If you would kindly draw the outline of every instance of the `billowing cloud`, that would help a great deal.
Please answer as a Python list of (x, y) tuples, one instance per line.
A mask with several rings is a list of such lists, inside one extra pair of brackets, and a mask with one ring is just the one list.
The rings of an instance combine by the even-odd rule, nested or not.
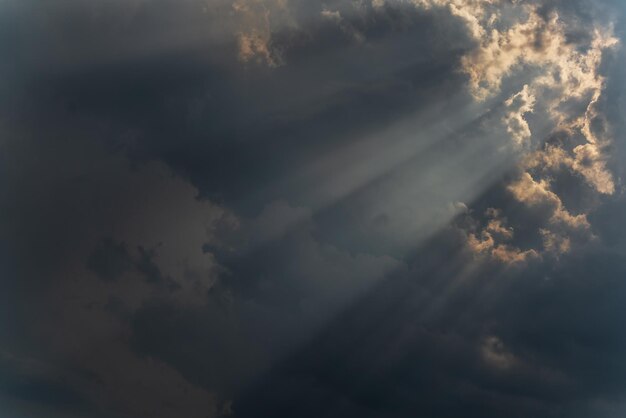
[(467, 239), (467, 244), (471, 251), (477, 254), (486, 255), (502, 263), (510, 265), (523, 264), (532, 260), (536, 260), (540, 258), (540, 254), (533, 249), (522, 250), (507, 243), (511, 241), (514, 237), (514, 231), (512, 227), (507, 226), (507, 220), (501, 216), (501, 211), (491, 208), (484, 214), (488, 219), (487, 224), (479, 231), (469, 232)]
[[(470, 77), (470, 90), (479, 101), (500, 94), (503, 80), (520, 73), (525, 83), (522, 89), (505, 100), (506, 112), (503, 121), (514, 144), (525, 147), (523, 153), (531, 156), (522, 158), (521, 169), (526, 171), (507, 188), (518, 202), (533, 207), (544, 205), (551, 207), (546, 213), (548, 225), (561, 225), (574, 229), (591, 229), (585, 214), (571, 215), (564, 206), (559, 196), (550, 190), (548, 169), (553, 173), (565, 168), (576, 174), (600, 194), (613, 194), (615, 190), (613, 175), (607, 169), (605, 152), (611, 141), (605, 121), (597, 109), (605, 84), (604, 77), (600, 74), (603, 52), (617, 44), (617, 39), (612, 35), (610, 23), (594, 23), (592, 34), (587, 41), (577, 42), (567, 38), (568, 24), (555, 10), (543, 15), (537, 5), (530, 3), (512, 4), (519, 17), (511, 22), (501, 19), (497, 12), (487, 19), (487, 7), (495, 3), (486, 0), (481, 7), (467, 7), (468, 13), (457, 13), (467, 21), (478, 46), (462, 59), (462, 68)], [(548, 116), (538, 127), (540, 135), (551, 135), (550, 131), (564, 133), (565, 140), (560, 144), (542, 146), (544, 138), (533, 133), (527, 117), (538, 108)], [(542, 228), (545, 248), (562, 253), (570, 250), (570, 240), (566, 232), (558, 232), (560, 244), (556, 244), (556, 232)], [(485, 230), (486, 238), (478, 245), (474, 235), (470, 235), (470, 247), (482, 252), (485, 245), (494, 246), (488, 238), (489, 231)], [(508, 260), (507, 254), (499, 259)], [(581, 137), (586, 143), (579, 144)]]
[(507, 126), (507, 130), (517, 145), (521, 145), (526, 141), (530, 139), (532, 135), (529, 125), (525, 118), (525, 114), (533, 112), (534, 106), (536, 99), (530, 92), (528, 85), (525, 85), (522, 90), (509, 98), (505, 103), (508, 109), (504, 121)]
[(239, 59), (244, 62), (254, 60), (271, 67), (275, 67), (281, 64), (282, 60), (280, 53), (272, 44), (272, 24), (277, 25), (279, 20), (281, 26), (290, 21), (289, 15), (288, 0), (237, 0), (232, 3), (232, 8), (241, 30), (236, 34), (237, 38)]
[(296, 0), (70, 1), (41, 4), (26, 0), (1, 4), (0, 87), (0, 412), (13, 417), (260, 417), (467, 417), (612, 418), (624, 416), (623, 325), (625, 225), (619, 161), (622, 155), (623, 53), (618, 47), (625, 35), (624, 24), (608, 13), (610, 1), (460, 0), (338, 0), (318, 2)]
[[(612, 33), (610, 22), (590, 22), (591, 32), (589, 36), (573, 40), (568, 33), (575, 22), (559, 15), (558, 9), (544, 9), (532, 2), (505, 2), (489, 0), (461, 0), (455, 1), (417, 0), (410, 3), (420, 11), (446, 10), (466, 24), (469, 35), (476, 45), (461, 58), (460, 68), (469, 78), (469, 90), (478, 102), (502, 94), (503, 81), (517, 77), (524, 81), (522, 89), (512, 93), (502, 104), (506, 109), (502, 120), (514, 145), (522, 147), (523, 153), (533, 156), (520, 164), (523, 170), (534, 170), (532, 175), (539, 176), (539, 188), (547, 189), (546, 170), (568, 169), (601, 194), (614, 194), (615, 181), (606, 164), (606, 149), (612, 143), (607, 125), (598, 109), (605, 83), (600, 71), (604, 51), (619, 43)], [(524, 204), (526, 198), (537, 198), (527, 194), (522, 183), (532, 174), (527, 172), (518, 183), (510, 186), (514, 198)], [(567, 140), (560, 144), (549, 145), (543, 150), (541, 145), (550, 132), (564, 132)], [(339, 10), (322, 9), (321, 16), (325, 19), (344, 26)], [(564, 223), (580, 222), (560, 206), (551, 222), (558, 218)], [(357, 6), (376, 10), (392, 7), (392, 3), (378, 2)], [(542, 113), (542, 117), (536, 116), (532, 127), (528, 117), (536, 111)], [(351, 14), (360, 13), (354, 5)]]

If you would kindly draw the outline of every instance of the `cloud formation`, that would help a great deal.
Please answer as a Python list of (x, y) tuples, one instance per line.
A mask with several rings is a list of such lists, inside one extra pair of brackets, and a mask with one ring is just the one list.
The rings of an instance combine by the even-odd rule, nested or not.
[(623, 312), (626, 236), (619, 158), (623, 155), (623, 52), (619, 47), (626, 33), (609, 1), (414, 0), (312, 1), (305, 0), (69, 1), (42, 4), (24, 0), (0, 5), (0, 91), (0, 412), (13, 417), (290, 417), (448, 417), (619, 418), (625, 409)]
[[(561, 199), (549, 189), (550, 177), (562, 169), (569, 170), (602, 195), (612, 195), (616, 189), (614, 176), (607, 167), (606, 151), (611, 145), (610, 129), (598, 108), (606, 84), (600, 69), (605, 52), (615, 47), (619, 42), (612, 33), (611, 22), (589, 21), (589, 36), (571, 37), (571, 26), (579, 23), (565, 13), (561, 16), (558, 8), (547, 8), (535, 2), (507, 2), (496, 0), (416, 0), (407, 3), (421, 11), (445, 10), (465, 24), (474, 46), (461, 57), (459, 69), (469, 77), (468, 89), (478, 102), (510, 94), (501, 105), (505, 110), (502, 120), (513, 145), (521, 150), (521, 177), (508, 187), (514, 199), (525, 205), (538, 188), (552, 194), (547, 200)], [(296, 3), (283, 2), (254, 2), (256, 8), (237, 6), (264, 23), (264, 46), (285, 27), (284, 9), (298, 9)], [(397, 3), (381, 1), (346, 5), (340, 2), (332, 8), (324, 8), (320, 13), (323, 18), (337, 25), (346, 26), (342, 13), (350, 19), (366, 13), (390, 10)], [(563, 252), (569, 249), (567, 232), (551, 230), (557, 219), (566, 224), (579, 222), (587, 213), (571, 216), (560, 202), (555, 216), (550, 213), (541, 233), (552, 237), (559, 235), (564, 244), (560, 247)], [(524, 82), (520, 91), (508, 93), (502, 89), (503, 81), (513, 79)], [(266, 52), (260, 51), (258, 55), (270, 66), (276, 65)], [(562, 134), (560, 143), (545, 143), (547, 137)], [(528, 249), (534, 254), (542, 253), (541, 248)], [(249, 51), (243, 54), (249, 57), (253, 52)], [(475, 241), (469, 247), (476, 247)]]
[[(478, 46), (462, 59), (462, 68), (470, 77), (470, 89), (478, 101), (500, 94), (503, 80), (521, 72), (524, 84), (522, 89), (504, 101), (506, 112), (503, 121), (514, 144), (522, 149), (521, 175), (506, 188), (519, 203), (532, 207), (546, 205), (552, 208), (546, 211), (547, 223), (540, 231), (544, 238), (544, 250), (548, 253), (565, 253), (571, 249), (568, 229), (591, 229), (584, 212), (572, 216), (564, 206), (559, 196), (550, 189), (550, 177), (565, 167), (577, 175), (598, 193), (608, 195), (615, 193), (615, 181), (606, 164), (606, 151), (611, 143), (608, 127), (597, 106), (605, 87), (605, 78), (600, 74), (603, 52), (617, 45), (618, 41), (612, 34), (610, 23), (593, 23), (591, 36), (587, 39), (573, 40), (567, 36), (569, 21), (561, 18), (556, 10), (543, 12), (539, 5), (528, 3), (512, 4), (513, 8), (519, 17), (511, 22), (504, 21), (498, 13), (486, 8), (500, 2), (484, 1), (480, 7), (451, 3), (453, 9), (465, 6), (468, 13), (456, 13), (466, 20)], [(478, 244), (475, 235), (469, 235), (469, 246), (479, 252), (483, 252), (485, 246), (493, 247), (488, 227), (481, 233), (486, 238)], [(534, 113), (536, 109), (546, 115), (534, 135), (528, 120), (528, 115)], [(559, 144), (544, 143), (545, 139), (558, 133), (564, 133)], [(514, 249), (517, 254), (540, 254), (542, 248), (525, 251)], [(518, 257), (511, 258), (506, 252), (495, 259), (519, 261)]]

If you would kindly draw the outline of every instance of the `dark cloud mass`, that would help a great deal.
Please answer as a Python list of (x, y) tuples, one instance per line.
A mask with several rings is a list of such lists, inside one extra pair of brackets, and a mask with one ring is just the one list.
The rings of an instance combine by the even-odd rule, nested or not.
[(67, 0), (52, 2), (0, 1), (0, 417), (163, 418), (273, 417), (574, 418), (620, 418), (626, 416), (626, 228), (624, 184), (626, 6), (617, 0), (330, 0)]

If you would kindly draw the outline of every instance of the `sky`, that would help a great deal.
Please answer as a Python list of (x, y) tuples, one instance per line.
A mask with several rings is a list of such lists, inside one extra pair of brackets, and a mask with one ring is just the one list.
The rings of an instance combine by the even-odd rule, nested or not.
[(626, 165), (626, 7), (622, 0), (325, 0), (0, 0), (0, 417), (15, 418), (369, 418), (621, 418), (626, 416)]

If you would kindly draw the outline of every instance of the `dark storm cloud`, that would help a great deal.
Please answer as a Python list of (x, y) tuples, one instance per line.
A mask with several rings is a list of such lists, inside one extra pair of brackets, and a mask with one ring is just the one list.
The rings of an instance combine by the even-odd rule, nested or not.
[[(133, 335), (132, 344), (140, 355), (157, 357), (175, 366), (188, 380), (230, 395), (253, 375), (268, 368), (269, 364), (296, 344), (302, 342), (343, 306), (348, 304), (387, 273), (402, 267), (401, 263), (388, 256), (352, 255), (334, 247), (317, 242), (312, 234), (312, 222), (305, 210), (290, 207), (283, 202), (276, 202), (268, 207), (251, 225), (244, 226), (243, 237), (247, 242), (239, 241), (236, 246), (237, 252), (223, 252), (219, 248), (214, 250), (224, 270), (220, 282), (206, 293), (208, 305), (194, 308), (173, 305), (164, 300), (156, 300), (141, 306), (132, 319)], [(282, 230), (280, 223), (290, 225), (290, 218), (298, 220), (299, 225)], [(268, 243), (264, 240), (269, 234), (272, 238)], [(259, 240), (264, 243), (260, 246), (253, 245)]]
[[(0, 141), (0, 247), (2, 310), (0, 392), (15, 415), (46, 416), (90, 408), (83, 416), (182, 417), (235, 416), (502, 417), (619, 417), (626, 376), (621, 355), (626, 347), (620, 327), (624, 247), (623, 197), (597, 198), (570, 172), (555, 176), (555, 190), (572, 212), (587, 210), (600, 240), (567, 256), (508, 267), (470, 254), (462, 226), (483, 227), (481, 215), (494, 206), (502, 209), (521, 249), (536, 247), (552, 207), (522, 208), (505, 189), (518, 173), (511, 161), (520, 155), (506, 148), (503, 101), (534, 72), (506, 76), (503, 91), (484, 103), (475, 104), (459, 61), (477, 46), (464, 19), (444, 7), (424, 9), (400, 2), (226, 1), (68, 1), (40, 5), (30, 1), (5, 1), (0, 18), (2, 137)], [(585, 1), (541, 2), (544, 20), (557, 9), (568, 23), (568, 45), (584, 45), (590, 41), (590, 25), (602, 8)], [(610, 89), (602, 110), (618, 121), (623, 107), (622, 54), (605, 63)], [(53, 366), (45, 374), (19, 368), (27, 361)], [(462, 211), (454, 227), (444, 226)]]
[[(3, 412), (16, 417), (29, 416), (36, 416), (43, 413), (48, 413), (52, 416), (76, 416), (87, 413), (98, 417), (91, 402), (75, 387), (76, 381), (72, 379), (70, 370), (53, 364), (39, 361), (25, 356), (15, 357), (3, 350), (0, 354), (0, 398), (3, 404)], [(86, 374), (81, 370), (75, 370), (75, 375)], [(21, 403), (22, 407), (17, 406)]]
[[(10, 52), (24, 51), (30, 55), (17, 60), (24, 90), (36, 93), (27, 106), (66, 108), (71, 112), (91, 116), (122, 131), (110, 140), (128, 148), (136, 158), (160, 158), (193, 181), (204, 195), (238, 203), (246, 197), (258, 212), (268, 196), (256, 196), (258, 188), (269, 188), (276, 179), (288, 175), (295, 168), (343, 142), (381, 128), (404, 113), (423, 108), (461, 88), (462, 78), (454, 72), (460, 53), (469, 47), (461, 24), (448, 17), (427, 15), (409, 6), (388, 7), (383, 11), (365, 10), (345, 16), (363, 36), (366, 43), (354, 41), (335, 24), (319, 18), (320, 8), (297, 4), (295, 15), (302, 14), (302, 28), (278, 28), (273, 41), (283, 51), (284, 66), (273, 69), (251, 63), (242, 68), (236, 61), (237, 51), (230, 34), (216, 35), (221, 29), (211, 29), (225, 6), (220, 3), (208, 6), (213, 13), (202, 14), (203, 2), (188, 2), (183, 8), (174, 2), (162, 1), (141, 4), (94, 6), (94, 10), (69, 1), (61, 6), (47, 6), (37, 14), (39, 25), (22, 22), (21, 26), (35, 26), (11, 45)], [(175, 38), (183, 27), (197, 32), (191, 42), (171, 51), (162, 48), (146, 54), (130, 54), (125, 50), (153, 38), (156, 44), (169, 33)], [(6, 20), (31, 19), (33, 5), (15, 5), (17, 17), (6, 13)], [(278, 197), (299, 192), (293, 188), (269, 191)], [(116, 32), (106, 24), (108, 18), (121, 27)], [(79, 65), (68, 65), (63, 60), (79, 60)], [(67, 33), (54, 30), (64, 23)], [(226, 17), (221, 26), (234, 25)], [(45, 57), (46, 67), (36, 61)]]
[[(42, 122), (40, 126), (25, 127), (14, 122), (6, 124), (2, 144), (2, 179), (12, 179), (2, 190), (2, 237), (8, 239), (1, 275), (4, 315), (2, 321), (2, 352), (17, 362), (30, 361), (52, 366), (52, 376), (7, 375), (8, 382), (3, 387), (3, 411), (12, 416), (54, 416), (56, 409), (61, 416), (71, 416), (73, 405), (56, 405), (49, 399), (70, 391), (104, 414), (167, 416), (175, 408), (189, 416), (212, 411), (216, 405), (207, 393), (186, 382), (179, 374), (154, 360), (144, 360), (132, 354), (125, 335), (129, 317), (145, 299), (152, 297), (176, 298), (190, 304), (194, 298), (205, 301), (207, 289), (213, 280), (211, 255), (202, 254), (201, 245), (210, 240), (207, 227), (223, 213), (220, 208), (195, 199), (197, 191), (161, 165), (132, 166), (127, 158), (102, 146), (102, 139), (89, 123), (81, 129), (76, 118), (72, 128)], [(34, 399), (41, 393), (41, 401), (36, 403), (21, 400), (32, 386)], [(158, 393), (166, 407), (147, 401)], [(99, 416), (94, 412), (79, 412), (79, 416)], [(95, 381), (86, 375), (100, 376)]]
[(132, 261), (124, 243), (116, 243), (112, 238), (104, 238), (97, 246), (88, 261), (88, 267), (96, 273), (102, 280), (114, 280), (129, 270), (132, 265)]
[[(458, 268), (467, 264), (467, 258), (455, 248), (456, 237), (450, 237), (430, 243), (422, 254), (418, 253), (409, 274), (395, 276), (376, 288), (305, 348), (278, 366), (233, 404), (237, 416), (250, 417), (263, 416), (259, 411), (271, 411), (274, 417), (301, 416), (377, 416), (402, 417), (415, 416), (416, 410), (423, 417), (499, 417), (503, 415), (545, 417), (620, 417), (626, 373), (623, 355), (626, 336), (622, 326), (625, 264), (622, 256), (613, 255), (608, 249), (581, 254), (568, 265), (542, 265), (523, 270), (509, 271), (483, 267), (465, 274)], [(442, 250), (446, 253), (445, 262), (441, 259)]]
[[(251, 208), (238, 203), (247, 193), (289, 173), (289, 169), (348, 134), (351, 141), (361, 133), (389, 122), (394, 113), (416, 109), (424, 96), (442, 97), (437, 80), (453, 72), (456, 59), (427, 41), (426, 33), (435, 32), (433, 19), (410, 11), (406, 30), (396, 31), (389, 19), (380, 23), (368, 53), (332, 29), (326, 23), (313, 28), (303, 50), (287, 58), (294, 63), (271, 72), (259, 65), (237, 70), (235, 46), (211, 48), (202, 43), (138, 54), (142, 42), (182, 25), (193, 25), (189, 10), (154, 2), (129, 11), (117, 3), (93, 10), (69, 2), (33, 13), (34, 7), (25, 2), (6, 13), (5, 20), (21, 21), (20, 35), (9, 53), (25, 53), (14, 65), (23, 67), (10, 74), (17, 84), (5, 88), (20, 98), (6, 115), (11, 135), (4, 144), (6, 178), (20, 179), (5, 189), (6, 227), (13, 240), (10, 264), (21, 278), (20, 298), (43, 301), (37, 309), (24, 309), (22, 321), (32, 324), (33, 316), (44, 315), (53, 323), (69, 314), (95, 321), (90, 334), (110, 327), (98, 310), (122, 319), (121, 330), (132, 313), (134, 347), (146, 360), (132, 360), (111, 341), (108, 354), (94, 363), (77, 358), (101, 374), (109, 392), (111, 381), (119, 380), (116, 369), (139, 370), (154, 357), (181, 372), (192, 383), (224, 393), (307, 334), (363, 288), (398, 263), (389, 256), (355, 256), (316, 242), (306, 221), (299, 235), (283, 238), (274, 231), (289, 214), (290, 205), (272, 205), (272, 193), (255, 196)], [(231, 264), (222, 259), (233, 278), (215, 303), (203, 287), (188, 286), (194, 297), (219, 308), (179, 307), (186, 291), (163, 294), (157, 284), (170, 277), (163, 267), (163, 258), (174, 245), (210, 260), (210, 255), (184, 242), (154, 240), (188, 215), (177, 211), (181, 196), (168, 188), (150, 168), (147, 177), (128, 169), (117, 152), (128, 152), (134, 162), (163, 157), (176, 171), (195, 181), (202, 196), (222, 195), (241, 211), (253, 213), (266, 206), (249, 234), (253, 241), (277, 240), (267, 248), (256, 249)], [(82, 325), (65, 323), (53, 339), (54, 351), (66, 351), (64, 339), (80, 332)], [(66, 307), (58, 319), (45, 313), (57, 304), (45, 297), (55, 286)], [(203, 282), (215, 280), (203, 270), (181, 273), (171, 279), (184, 282), (200, 273)], [(177, 330), (191, 331), (191, 352), (181, 351)], [(86, 279), (80, 265), (104, 279), (106, 287)], [(219, 309), (233, 287), (236, 291), (236, 307)], [(101, 32), (106, 18), (118, 23), (120, 31)], [(162, 324), (158, 312), (178, 312), (184, 313)], [(90, 396), (99, 391), (85, 384), (80, 390)], [(449, 28), (463, 44), (463, 30)], [(163, 214), (161, 225), (150, 220), (155, 213)], [(227, 312), (229, 308), (242, 317), (242, 325)], [(153, 380), (174, 380), (165, 371)], [(30, 32), (24, 30), (32, 16), (37, 17)], [(275, 191), (276, 195), (298, 192), (297, 188)], [(77, 295), (69, 305), (66, 291)], [(135, 273), (151, 287), (140, 285)], [(53, 31), (63, 25), (69, 33)], [(35, 354), (47, 358), (46, 348)], [(403, 51), (420, 50), (415, 57)], [(215, 346), (215, 341), (223, 341), (223, 350)], [(41, 283), (34, 291), (28, 283)], [(337, 64), (326, 66), (327, 58)]]

